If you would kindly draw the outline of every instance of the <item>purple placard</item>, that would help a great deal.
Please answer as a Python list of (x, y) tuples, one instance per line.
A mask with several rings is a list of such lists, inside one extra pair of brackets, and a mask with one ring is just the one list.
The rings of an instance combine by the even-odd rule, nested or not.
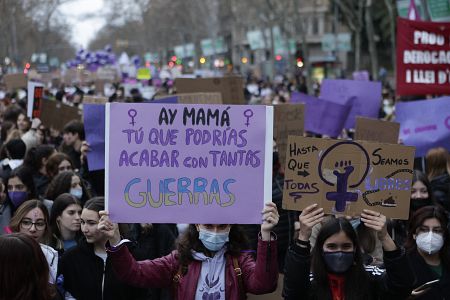
[(331, 137), (336, 137), (341, 133), (350, 110), (350, 106), (336, 103), (304, 94), (299, 92), (293, 92), (291, 98), (291, 103), (305, 103), (305, 130), (313, 133), (327, 135)]
[(178, 96), (171, 96), (167, 97), (158, 99), (153, 99), (155, 100), (148, 101), (148, 103), (171, 103), (173, 104), (178, 103)]
[(89, 170), (90, 171), (100, 170), (105, 168), (105, 104), (83, 104), (83, 113), (85, 133), (86, 139), (90, 146), (91, 151), (88, 152), (87, 155)]
[(381, 93), (382, 89), (381, 83), (377, 82), (354, 80), (337, 80), (325, 79), (322, 81), (320, 98), (329, 100), (330, 101), (341, 104), (350, 104), (352, 107), (345, 124), (345, 128), (355, 128), (356, 116), (361, 116), (374, 118), (378, 118), (382, 97)]
[(401, 102), (396, 104), (396, 121), (400, 123), (400, 138), (406, 146), (416, 146), (416, 157), (425, 156), (429, 149), (437, 147), (443, 147), (450, 151), (450, 97), (443, 97), (434, 99), (408, 102)]
[(254, 224), (261, 223), (261, 213), (264, 201), (271, 200), (271, 192), (273, 127), (273, 108), (264, 106), (153, 104), (111, 103), (106, 108), (106, 201), (111, 219), (117, 222), (190, 223), (224, 224), (233, 223)]

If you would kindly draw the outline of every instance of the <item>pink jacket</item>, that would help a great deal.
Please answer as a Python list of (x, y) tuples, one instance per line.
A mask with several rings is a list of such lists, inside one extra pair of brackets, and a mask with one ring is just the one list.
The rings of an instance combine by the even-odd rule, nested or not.
[[(179, 269), (177, 250), (166, 256), (152, 260), (136, 261), (129, 252), (127, 248), (122, 246), (116, 251), (112, 252), (108, 252), (112, 262), (113, 268), (118, 278), (128, 284), (139, 287), (146, 288), (170, 288), (178, 285), (177, 295), (179, 300), (194, 300), (198, 281), (201, 270), (201, 262), (197, 261), (192, 262), (188, 267), (187, 273), (176, 284), (173, 280)], [(260, 240), (258, 242), (258, 253), (256, 261), (247, 253), (241, 254), (238, 259), (239, 265), (242, 271), (242, 278), (245, 291), (252, 294), (263, 294), (272, 292), (276, 289), (278, 277), (277, 255), (276, 250), (277, 248), (276, 241), (267, 242)], [(226, 255), (225, 292), (226, 300), (240, 300), (240, 295), (238, 278), (230, 255)]]

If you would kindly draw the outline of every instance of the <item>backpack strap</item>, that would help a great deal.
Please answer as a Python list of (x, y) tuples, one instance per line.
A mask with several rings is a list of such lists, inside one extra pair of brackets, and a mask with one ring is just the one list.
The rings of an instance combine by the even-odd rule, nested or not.
[(232, 257), (233, 265), (234, 270), (236, 274), (238, 280), (239, 290), (240, 299), (246, 299), (246, 293), (245, 293), (242, 275), (242, 271), (239, 265), (238, 258), (236, 257)]

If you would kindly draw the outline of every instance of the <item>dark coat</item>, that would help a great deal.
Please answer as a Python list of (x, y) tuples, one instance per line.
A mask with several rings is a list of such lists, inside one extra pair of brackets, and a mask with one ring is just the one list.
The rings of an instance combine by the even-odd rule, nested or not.
[[(127, 285), (118, 280), (113, 270), (109, 257), (108, 258), (105, 265), (103, 260), (95, 254), (93, 245), (88, 243), (83, 239), (77, 246), (65, 252), (60, 260), (59, 271), (64, 277), (63, 288), (78, 300), (128, 300), (135, 299), (143, 291)], [(104, 286), (102, 294), (102, 285), (104, 275)]]
[(448, 211), (446, 212), (450, 212), (450, 176), (449, 174), (445, 174), (434, 178), (431, 180), (430, 184), (434, 200), (441, 205)]
[[(413, 288), (416, 288), (427, 282), (437, 279), (439, 279), (438, 275), (429, 267), (425, 261), (420, 255), (416, 249), (408, 254), (408, 258), (410, 262), (411, 266), (416, 278), (416, 281)], [(435, 284), (431, 287), (423, 294), (414, 298), (418, 300), (433, 300), (450, 299), (450, 270), (444, 267), (443, 270), (442, 277), (439, 282)]]
[[(406, 299), (410, 294), (414, 282), (414, 278), (403, 249), (397, 249), (396, 251), (384, 252), (384, 262), (386, 267), (385, 271), (373, 266), (366, 266), (366, 273), (368, 277), (368, 286), (362, 299), (366, 300), (379, 299)], [(319, 291), (319, 287), (311, 276), (310, 272), (311, 264), (311, 256), (309, 248), (303, 248), (295, 244), (290, 247), (286, 256), (283, 295), (284, 299), (294, 300), (305, 299), (317, 299), (324, 300), (331, 299), (331, 291)], [(326, 298), (318, 295), (329, 294)], [(349, 283), (350, 286), (355, 283)]]

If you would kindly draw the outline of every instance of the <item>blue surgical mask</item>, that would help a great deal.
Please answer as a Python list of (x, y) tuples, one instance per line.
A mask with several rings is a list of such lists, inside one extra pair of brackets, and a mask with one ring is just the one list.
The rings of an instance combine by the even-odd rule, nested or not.
[(15, 208), (19, 207), (22, 203), (26, 201), (28, 196), (28, 192), (24, 191), (12, 191), (7, 193), (11, 201)]
[(219, 233), (211, 232), (200, 228), (199, 233), (199, 238), (205, 247), (209, 250), (214, 252), (220, 250), (225, 244), (225, 243), (229, 241), (229, 232)]
[(70, 194), (74, 196), (75, 197), (80, 200), (81, 199), (83, 195), (83, 191), (82, 188), (71, 188), (70, 190)]

